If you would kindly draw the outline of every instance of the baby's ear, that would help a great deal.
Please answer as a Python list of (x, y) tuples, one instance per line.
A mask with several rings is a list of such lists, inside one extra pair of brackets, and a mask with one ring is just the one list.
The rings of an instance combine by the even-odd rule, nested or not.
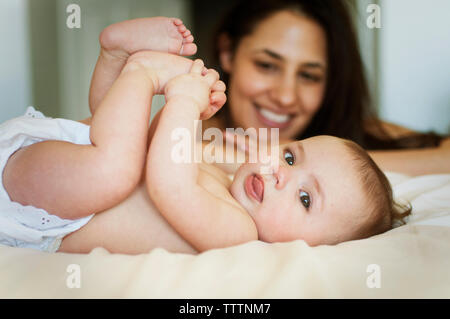
[(218, 40), (219, 56), (221, 67), (225, 72), (230, 73), (232, 68), (231, 63), (232, 65), (232, 62), (231, 41), (227, 33), (223, 33), (219, 35)]

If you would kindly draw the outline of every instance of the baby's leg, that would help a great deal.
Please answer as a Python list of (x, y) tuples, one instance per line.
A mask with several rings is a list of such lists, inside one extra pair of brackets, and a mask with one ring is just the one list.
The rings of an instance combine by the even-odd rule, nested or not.
[(174, 230), (154, 207), (148, 195), (145, 185), (141, 183), (126, 200), (110, 209), (96, 215), (84, 226), (78, 230), (70, 234), (64, 238), (58, 251), (69, 253), (88, 253), (93, 249), (97, 247), (102, 247), (106, 249), (111, 253), (133, 254), (148, 253), (152, 248), (160, 247), (174, 252), (195, 253), (195, 250)]
[(123, 21), (109, 26), (103, 30), (100, 36), (101, 51), (94, 72), (91, 83), (89, 101), (91, 114), (95, 113), (96, 109), (106, 93), (120, 73), (126, 62), (129, 56), (136, 52), (145, 50), (184, 55), (192, 55), (196, 53), (197, 49), (190, 31), (186, 28), (180, 19), (160, 17), (154, 17)]
[(37, 143), (21, 149), (11, 156), (5, 168), (3, 177), (4, 185), (11, 199), (24, 205), (32, 205), (62, 218), (75, 219), (104, 210), (120, 202), (130, 194), (139, 181), (144, 167), (151, 102), (154, 91), (152, 73), (137, 63), (128, 63), (101, 103), (92, 120), (90, 132), (91, 145), (78, 145), (61, 141), (48, 141)]

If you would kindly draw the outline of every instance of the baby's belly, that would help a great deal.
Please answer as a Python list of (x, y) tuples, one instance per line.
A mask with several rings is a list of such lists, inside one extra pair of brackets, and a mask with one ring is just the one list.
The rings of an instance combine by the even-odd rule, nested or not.
[(149, 252), (153, 248), (163, 248), (171, 252), (190, 253), (197, 253), (168, 223), (155, 207), (148, 195), (145, 185), (142, 182), (131, 195), (124, 201), (118, 205), (101, 213), (96, 214), (88, 224), (76, 232), (68, 236), (64, 239), (61, 251), (86, 253), (99, 246), (104, 248), (113, 253), (137, 254)]

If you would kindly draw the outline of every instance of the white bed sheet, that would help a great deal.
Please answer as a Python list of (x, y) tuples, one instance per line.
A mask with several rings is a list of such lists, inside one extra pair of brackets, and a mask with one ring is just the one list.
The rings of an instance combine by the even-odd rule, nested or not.
[[(135, 256), (112, 254), (101, 248), (94, 249), (90, 254), (50, 254), (28, 249), (0, 247), (0, 298), (23, 298), (450, 298), (450, 175), (431, 175), (412, 178), (390, 172), (388, 176), (394, 186), (394, 196), (411, 201), (414, 210), (408, 224), (368, 239), (348, 242), (333, 246), (310, 247), (301, 241), (278, 244), (268, 244), (256, 241), (233, 247), (208, 251), (197, 256), (170, 253), (162, 249), (155, 249), (146, 254)], [(72, 268), (74, 264), (79, 270), (81, 288), (71, 288)], [(370, 287), (374, 277), (379, 286)], [(379, 271), (375, 273), (371, 265), (375, 265)]]

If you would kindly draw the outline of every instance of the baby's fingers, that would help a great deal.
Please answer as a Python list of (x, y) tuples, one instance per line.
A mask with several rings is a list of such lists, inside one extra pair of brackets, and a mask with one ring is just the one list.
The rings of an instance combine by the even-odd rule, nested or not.
[(212, 89), (213, 89), (213, 85), (215, 85), (217, 81), (218, 83), (219, 76), (218, 72), (213, 69), (209, 69), (207, 73), (204, 77), (204, 78), (208, 84), (211, 88)]
[(218, 81), (213, 85), (211, 89), (213, 93), (214, 92), (224, 92), (226, 90), (226, 86), (224, 82), (219, 80), (220, 81)]
[(212, 92), (210, 98), (210, 104), (208, 108), (200, 115), (200, 119), (202, 120), (206, 120), (212, 117), (216, 112), (220, 110), (225, 103), (226, 101), (226, 95), (222, 92)]
[(224, 92), (212, 92), (210, 98), (210, 105), (218, 109), (215, 111), (217, 111), (224, 105), (227, 99), (227, 98)]
[(197, 59), (193, 62), (190, 73), (201, 74), (203, 74), (202, 73), (204, 69), (204, 63), (201, 59)]

